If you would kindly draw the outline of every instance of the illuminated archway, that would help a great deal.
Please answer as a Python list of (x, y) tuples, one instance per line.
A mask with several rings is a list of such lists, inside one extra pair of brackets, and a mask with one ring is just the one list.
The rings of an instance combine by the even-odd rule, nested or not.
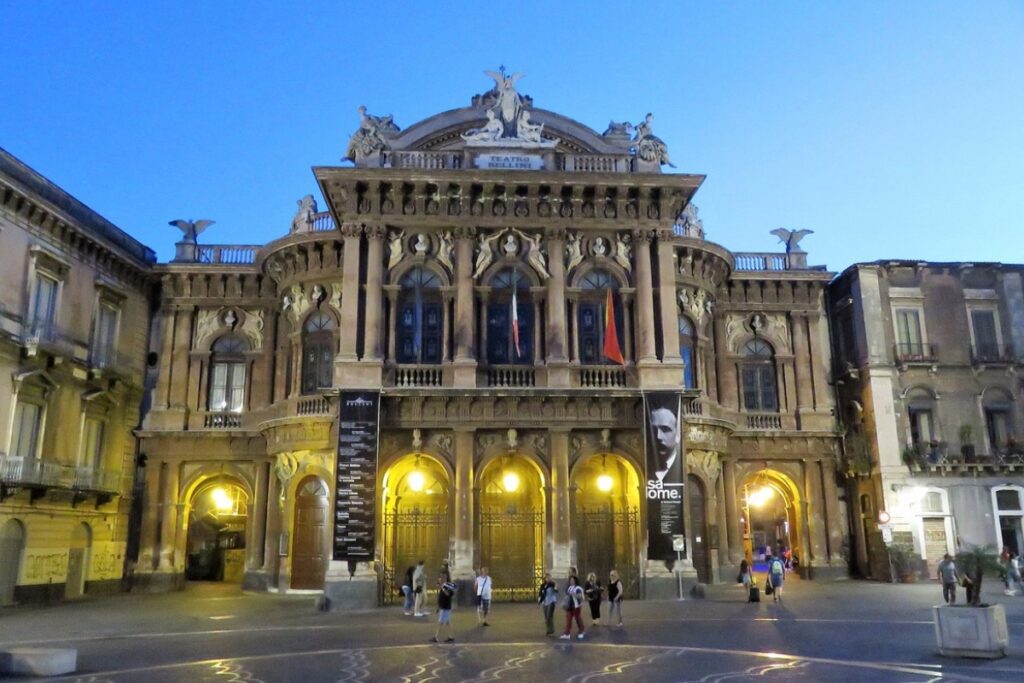
[(543, 571), (544, 513), (545, 507), (544, 476), (535, 463), (524, 456), (509, 454), (492, 459), (482, 470), (478, 481), (479, 503), (480, 565), (488, 567), (494, 583), (494, 600), (532, 600)]
[(222, 476), (208, 479), (194, 488), (188, 504), (189, 515), (186, 545), (186, 578), (190, 580), (208, 580), (241, 583), (245, 569), (246, 525), (248, 512), (249, 496), (241, 483), (230, 477)]
[(616, 453), (602, 453), (590, 456), (577, 463), (572, 474), (574, 496), (572, 527), (576, 551), (576, 565), (582, 576), (594, 571), (603, 585), (607, 584), (610, 571), (616, 570), (623, 582), (627, 596), (639, 596), (639, 548), (642, 537), (640, 522), (640, 477), (634, 464)]
[(749, 474), (744, 478), (737, 496), (737, 502), (742, 506), (740, 512), (742, 522), (745, 556), (755, 562), (762, 561), (768, 552), (775, 553), (779, 541), (800, 561), (806, 560), (802, 542), (804, 527), (801, 516), (802, 503), (798, 488), (786, 474), (770, 468), (765, 468)]
[[(382, 481), (382, 555), (383, 575), (381, 600), (384, 605), (400, 601), (399, 591), (407, 569), (422, 559), (429, 571), (436, 571), (444, 560), (449, 559), (451, 517), (450, 506), (450, 480), (448, 472), (440, 461), (425, 453), (409, 453), (394, 461), (385, 471)], [(433, 589), (433, 580), (428, 580), (428, 589)]]

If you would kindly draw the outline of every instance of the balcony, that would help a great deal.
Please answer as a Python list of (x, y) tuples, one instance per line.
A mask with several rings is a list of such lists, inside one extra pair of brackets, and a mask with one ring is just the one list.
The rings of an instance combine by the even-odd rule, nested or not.
[(222, 429), (226, 430), (233, 429), (243, 429), (243, 417), (241, 413), (229, 412), (208, 412), (203, 414), (203, 428), (208, 429)]
[(937, 357), (937, 345), (918, 342), (902, 342), (894, 345), (894, 354), (897, 362), (904, 363), (931, 363), (936, 361)]
[(333, 415), (334, 411), (329, 399), (324, 396), (307, 396), (298, 398), (295, 402), (295, 416), (324, 416)]
[(689, 396), (684, 396), (682, 399), (682, 412), (685, 417), (702, 417), (706, 411), (703, 403), (699, 397)]
[(990, 364), (1011, 364), (1015, 362), (1015, 354), (1012, 345), (991, 343), (992, 344), (980, 344), (972, 345), (971, 352), (971, 361), (973, 365)]
[(101, 348), (93, 347), (90, 351), (88, 365), (94, 377), (111, 375), (115, 376), (128, 377), (135, 372), (141, 373), (142, 359), (134, 359), (129, 354), (118, 351), (114, 348), (109, 346)]
[(385, 382), (391, 386), (404, 388), (413, 387), (442, 387), (444, 382), (444, 373), (441, 365), (416, 365), (409, 364), (394, 366), (391, 371), (391, 383)]
[(485, 373), (486, 387), (537, 387), (537, 372), (532, 366), (514, 365), (497, 365), (486, 368)]
[(88, 355), (88, 348), (86, 344), (76, 339), (66, 330), (53, 321), (33, 321), (25, 325), (21, 337), (21, 341), (29, 358), (37, 355), (38, 351), (42, 350), (61, 357), (84, 360)]
[(761, 431), (767, 431), (782, 430), (782, 416), (776, 413), (755, 413), (746, 415), (746, 425), (748, 430)]
[(614, 365), (592, 365), (590, 366), (580, 366), (573, 371), (574, 378), (573, 385), (581, 388), (596, 389), (611, 389), (626, 388), (631, 386), (630, 373), (625, 367)]
[(254, 265), (257, 252), (261, 247), (260, 245), (198, 245), (198, 250), (196, 254), (196, 262), (204, 264), (243, 265)]
[(50, 489), (66, 490), (84, 494), (98, 494), (101, 504), (122, 491), (122, 477), (118, 472), (85, 466), (73, 466), (45, 460), (0, 454), (0, 502), (20, 489), (31, 489), (33, 501), (42, 496)]

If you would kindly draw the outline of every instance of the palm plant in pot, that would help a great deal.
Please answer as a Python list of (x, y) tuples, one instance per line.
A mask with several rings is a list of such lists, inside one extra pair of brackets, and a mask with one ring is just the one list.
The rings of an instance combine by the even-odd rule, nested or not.
[(893, 543), (888, 548), (890, 562), (893, 570), (901, 583), (912, 583), (916, 581), (918, 565), (917, 556), (913, 546), (906, 543)]
[(940, 654), (948, 656), (986, 658), (999, 658), (1004, 656), (1008, 643), (1008, 632), (1004, 608), (1001, 604), (988, 605), (981, 602), (981, 589), (986, 572), (997, 574), (1001, 569), (998, 555), (992, 545), (967, 547), (956, 555), (956, 565), (968, 591), (967, 603), (963, 605), (942, 605), (933, 608), (936, 637)]

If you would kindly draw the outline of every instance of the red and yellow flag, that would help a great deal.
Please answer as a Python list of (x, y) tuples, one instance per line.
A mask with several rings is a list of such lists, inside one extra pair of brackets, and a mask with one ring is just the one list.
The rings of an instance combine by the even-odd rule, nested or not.
[(625, 364), (624, 358), (620, 347), (615, 319), (615, 315), (611, 288), (607, 292), (605, 308), (605, 318), (604, 341), (603, 353), (604, 357), (621, 365)]

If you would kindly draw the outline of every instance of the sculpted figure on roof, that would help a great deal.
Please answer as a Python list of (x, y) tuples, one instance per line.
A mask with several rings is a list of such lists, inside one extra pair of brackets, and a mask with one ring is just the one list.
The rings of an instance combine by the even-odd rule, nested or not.
[(393, 115), (381, 116), (369, 115), (365, 106), (360, 106), (358, 110), (360, 117), (360, 128), (351, 136), (345, 158), (355, 162), (358, 158), (378, 153), (388, 148), (388, 139), (399, 132), (399, 128), (393, 121)]
[(520, 73), (507, 75), (503, 66), (499, 71), (485, 71), (484, 73), (494, 79), (496, 85), (485, 97), (474, 101), (474, 107), (478, 101), (486, 107), (485, 112), (487, 119), (483, 127), (471, 129), (461, 135), (469, 146), (535, 147), (554, 147), (559, 140), (543, 140), (542, 135), (543, 125), (530, 121), (530, 111), (527, 107), (528, 103), (515, 89), (515, 83), (524, 76)]
[(648, 162), (656, 162), (674, 167), (670, 160), (666, 144), (659, 138), (653, 134), (652, 129), (653, 114), (648, 113), (643, 121), (635, 126), (635, 135), (633, 139), (637, 155), (641, 159)]

